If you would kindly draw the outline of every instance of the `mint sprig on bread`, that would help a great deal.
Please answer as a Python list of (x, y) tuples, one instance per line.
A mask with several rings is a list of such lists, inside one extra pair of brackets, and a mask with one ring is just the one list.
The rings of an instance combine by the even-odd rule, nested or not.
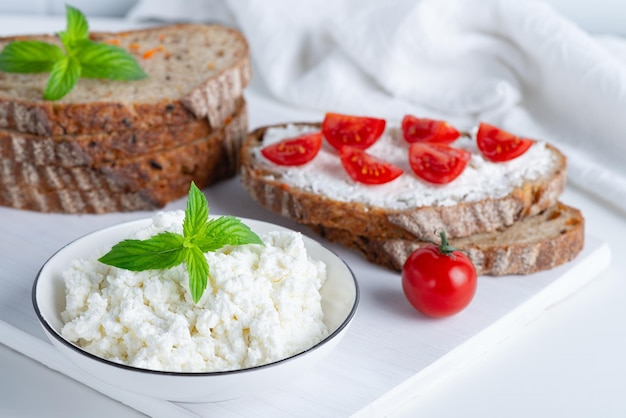
[(101, 78), (115, 80), (136, 80), (146, 78), (146, 74), (131, 55), (123, 49), (114, 45), (96, 42), (89, 39), (89, 27), (85, 15), (77, 9), (66, 5), (67, 29), (57, 34), (64, 48), (57, 45), (37, 40), (18, 40), (8, 43), (0, 54), (0, 71), (15, 73), (50, 73), (43, 98), (47, 100), (56, 100), (60, 99), (69, 93), (77, 83), (80, 77), (89, 78)]

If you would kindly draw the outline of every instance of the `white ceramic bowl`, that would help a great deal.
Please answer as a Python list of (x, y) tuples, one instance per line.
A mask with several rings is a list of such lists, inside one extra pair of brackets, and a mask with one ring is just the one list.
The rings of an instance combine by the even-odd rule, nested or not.
[[(131, 232), (149, 224), (150, 218), (125, 223), (97, 231), (74, 241), (57, 252), (44, 264), (33, 285), (32, 300), (36, 314), (52, 344), (78, 367), (94, 377), (111, 385), (133, 392), (161, 399), (185, 402), (210, 402), (235, 398), (257, 393), (269, 387), (278, 387), (305, 373), (326, 357), (337, 345), (344, 336), (357, 308), (359, 297), (359, 289), (355, 278), (348, 266), (336, 255), (312, 239), (303, 236), (308, 253), (312, 258), (326, 262), (329, 277), (321, 290), (324, 319), (330, 330), (329, 336), (316, 345), (306, 351), (279, 361), (256, 367), (231, 371), (194, 373), (166, 372), (142, 369), (120, 364), (98, 357), (83, 350), (61, 336), (62, 320), (60, 314), (65, 308), (65, 285), (61, 274), (75, 258), (88, 258), (98, 250), (116, 243), (129, 236)], [(242, 220), (258, 234), (285, 228), (267, 223), (248, 219)]]

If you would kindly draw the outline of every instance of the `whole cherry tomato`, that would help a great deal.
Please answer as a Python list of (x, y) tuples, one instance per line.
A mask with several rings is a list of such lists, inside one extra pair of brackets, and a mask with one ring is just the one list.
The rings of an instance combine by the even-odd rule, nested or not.
[(459, 138), (460, 134), (456, 128), (445, 121), (425, 118), (418, 118), (412, 115), (405, 115), (402, 121), (401, 125), (404, 139), (409, 143), (418, 142), (431, 142), (450, 143)]
[(345, 146), (340, 149), (340, 160), (345, 170), (352, 179), (358, 182), (368, 184), (381, 184), (389, 182), (400, 176), (403, 172), (403, 170), (392, 164), (381, 160), (356, 147)]
[(326, 113), (325, 117), (322, 124), (322, 132), (329, 143), (335, 148), (339, 150), (344, 146), (351, 146), (363, 149), (367, 148), (374, 144), (384, 131), (387, 122), (383, 119), (368, 117), (355, 116), (333, 113)]
[(519, 137), (494, 126), (484, 123), (480, 123), (476, 137), (477, 141), (477, 145), (482, 154), (489, 160), (495, 162), (502, 162), (514, 159), (526, 152), (535, 141)]
[(413, 307), (424, 314), (435, 318), (453, 315), (466, 307), (474, 297), (477, 285), (477, 275), (474, 265), (467, 255), (455, 248), (449, 246), (444, 231), (440, 234), (442, 242), (440, 246), (429, 243), (411, 253), (404, 264), (402, 272), (402, 286), (404, 294)]
[(411, 144), (409, 148), (409, 162), (412, 169), (418, 177), (430, 183), (437, 184), (445, 184), (449, 183), (455, 179), (462, 173), (471, 157), (471, 153), (465, 149), (454, 148), (447, 144), (441, 143), (433, 143), (417, 142)]
[(302, 165), (312, 160), (317, 155), (321, 148), (322, 144), (322, 132), (313, 132), (315, 133), (304, 134), (298, 137), (285, 139), (281, 141), (267, 146), (261, 149), (261, 153), (268, 159), (273, 162), (280, 165), (291, 166)]

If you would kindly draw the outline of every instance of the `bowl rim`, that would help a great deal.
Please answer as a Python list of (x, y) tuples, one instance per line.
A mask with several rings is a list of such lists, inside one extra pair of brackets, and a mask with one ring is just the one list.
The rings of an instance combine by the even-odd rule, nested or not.
[(58, 254), (81, 239), (110, 229), (126, 227), (134, 223), (148, 222), (153, 217), (144, 217), (111, 225), (84, 234), (72, 240), (61, 247), (56, 251), (45, 261), (35, 277), (31, 290), (31, 301), (38, 320), (48, 334), (64, 346), (79, 354), (103, 364), (135, 373), (165, 376), (202, 377), (243, 374), (262, 369), (269, 369), (294, 360), (320, 348), (330, 342), (350, 324), (356, 313), (360, 300), (360, 288), (354, 272), (346, 262), (334, 251), (323, 245), (314, 239), (289, 228), (268, 222), (250, 218), (238, 217), (242, 221), (252, 221), (281, 229), (300, 233), (307, 239), (320, 246), (338, 259), (347, 269), (351, 276), (355, 291), (355, 298), (348, 314), (338, 327), (320, 341), (305, 350), (285, 358), (256, 366), (238, 369), (204, 372), (185, 372), (145, 369), (120, 363), (100, 357), (85, 350), (69, 341), (57, 332), (53, 326), (48, 323), (40, 309), (37, 298), (37, 290), (42, 271)]

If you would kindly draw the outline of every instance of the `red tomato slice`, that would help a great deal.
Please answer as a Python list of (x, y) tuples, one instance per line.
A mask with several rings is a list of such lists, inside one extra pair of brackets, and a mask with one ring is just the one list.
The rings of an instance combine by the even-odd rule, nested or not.
[(344, 146), (350, 146), (365, 149), (371, 146), (382, 134), (386, 125), (386, 121), (382, 119), (346, 115), (334, 113), (327, 113), (322, 124), (322, 131), (325, 137), (330, 144), (337, 149), (341, 149)]
[(402, 129), (405, 140), (410, 143), (419, 142), (431, 142), (450, 143), (457, 139), (460, 135), (459, 131), (455, 127), (444, 121), (424, 118), (420, 118), (410, 115), (406, 115), (402, 121)]
[(400, 176), (404, 171), (393, 164), (385, 162), (368, 154), (361, 149), (355, 147), (345, 146), (340, 149), (340, 156), (341, 162), (346, 171), (353, 180), (367, 184), (381, 184), (389, 182)]
[(426, 181), (436, 184), (444, 184), (449, 183), (455, 179), (462, 173), (471, 157), (471, 153), (465, 150), (451, 147), (447, 144), (418, 142), (410, 145), (409, 150), (409, 163), (416, 175)]
[(508, 132), (491, 125), (484, 123), (480, 123), (477, 135), (477, 145), (483, 155), (489, 160), (495, 162), (502, 162), (511, 160), (518, 157), (526, 152), (535, 141), (516, 136)]
[(295, 138), (289, 138), (267, 146), (261, 149), (261, 153), (269, 160), (279, 165), (291, 166), (302, 165), (312, 160), (317, 155), (321, 148), (322, 144), (322, 132), (313, 133), (305, 134)]

